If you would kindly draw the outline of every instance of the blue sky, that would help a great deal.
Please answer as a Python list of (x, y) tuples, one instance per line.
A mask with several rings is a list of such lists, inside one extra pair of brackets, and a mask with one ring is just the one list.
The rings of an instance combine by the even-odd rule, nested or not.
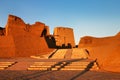
[(74, 29), (74, 32), (76, 44), (78, 43), (81, 37), (86, 36), (103, 37), (108, 36), (112, 36), (116, 34), (116, 33), (120, 31), (120, 0), (0, 0), (0, 26), (4, 27), (7, 21), (8, 14), (12, 14), (20, 17), (27, 23), (33, 24), (34, 22), (39, 21), (44, 23), (50, 27), (50, 31), (52, 35), (54, 27), (61, 26), (66, 27), (70, 27)]

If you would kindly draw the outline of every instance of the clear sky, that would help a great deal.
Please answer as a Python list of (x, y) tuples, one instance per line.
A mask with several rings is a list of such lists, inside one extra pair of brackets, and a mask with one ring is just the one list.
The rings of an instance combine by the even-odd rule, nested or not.
[(61, 26), (66, 27), (70, 27), (74, 29), (74, 33), (76, 42), (76, 44), (79, 42), (80, 38), (87, 35), (88, 36), (100, 37), (111, 36), (115, 35), (116, 33), (120, 31), (120, 0), (0, 0), (0, 26), (4, 27), (7, 21), (8, 14), (12, 14), (20, 17), (27, 23), (33, 24), (34, 22), (39, 21), (44, 23), (50, 27), (50, 31), (52, 35), (54, 27)]

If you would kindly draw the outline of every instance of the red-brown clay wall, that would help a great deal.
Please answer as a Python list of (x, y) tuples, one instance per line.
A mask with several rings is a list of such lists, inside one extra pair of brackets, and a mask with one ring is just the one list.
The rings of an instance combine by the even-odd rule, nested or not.
[(90, 55), (90, 58), (95, 59), (97, 58), (97, 60), (101, 69), (109, 71), (118, 72), (120, 72), (120, 45), (119, 47), (120, 43), (120, 36), (115, 36), (111, 37), (99, 38), (88, 37), (84, 37), (81, 39), (78, 47), (80, 48), (84, 48), (88, 50)]
[(14, 57), (15, 55), (14, 56), (15, 52), (15, 48), (14, 41), (12, 36), (0, 36), (0, 57), (4, 57), (2, 58), (7, 57)]
[(7, 23), (5, 28), (6, 30), (6, 32), (4, 36), (0, 36), (0, 57), (28, 57), (32, 55), (40, 54), (44, 54), (44, 52), (47, 52), (52, 50), (50, 49), (49, 49), (44, 37), (41, 37), (42, 34), (45, 29), (46, 31), (45, 35), (48, 35), (49, 33), (49, 27), (45, 25), (46, 24), (40, 22), (36, 22), (36, 23), (31, 25), (29, 24), (25, 24), (23, 20), (20, 18), (16, 16), (10, 15), (9, 15)]
[(75, 47), (75, 43), (74, 38), (73, 29), (71, 28), (60, 27), (56, 27), (54, 30), (54, 34), (56, 42), (57, 47), (58, 46), (62, 46), (64, 43), (66, 47), (67, 46), (68, 46), (69, 43), (71, 46), (71, 47)]
[(44, 38), (45, 37), (40, 38), (32, 36), (27, 37), (29, 36), (23, 36), (25, 37), (21, 36), (20, 38), (15, 40), (16, 52), (17, 54), (14, 56), (19, 57), (26, 57), (31, 55), (44, 54), (44, 52), (47, 52), (51, 50), (49, 49), (47, 44)]

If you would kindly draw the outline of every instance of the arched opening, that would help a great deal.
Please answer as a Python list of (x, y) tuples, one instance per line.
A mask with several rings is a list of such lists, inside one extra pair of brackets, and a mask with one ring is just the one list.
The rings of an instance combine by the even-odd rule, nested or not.
[(0, 36), (4, 36), (5, 34), (5, 28), (0, 27)]
[(41, 35), (41, 37), (45, 37), (47, 35), (47, 31), (48, 30), (44, 29)]
[(68, 48), (72, 48), (72, 46), (69, 42), (68, 44)]

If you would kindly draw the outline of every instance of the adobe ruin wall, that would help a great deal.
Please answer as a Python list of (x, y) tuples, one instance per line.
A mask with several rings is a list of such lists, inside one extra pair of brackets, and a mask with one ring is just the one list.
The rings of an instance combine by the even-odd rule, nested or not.
[[(25, 24), (25, 23), (22, 19), (18, 17), (13, 15), (9, 15), (8, 18), (7, 25), (6, 23), (4, 35), (1, 35), (0, 38), (0, 57), (29, 57), (27, 56), (38, 54), (42, 52), (49, 51), (51, 50), (49, 49), (47, 44), (44, 38), (45, 37), (40, 37), (43, 35), (47, 35), (51, 34), (49, 32), (49, 27), (45, 25), (46, 24), (40, 22), (36, 22), (36, 23), (31, 25), (29, 24)], [(46, 33), (44, 34), (42, 34), (45, 29), (46, 31)], [(1, 33), (3, 32), (2, 30)]]

